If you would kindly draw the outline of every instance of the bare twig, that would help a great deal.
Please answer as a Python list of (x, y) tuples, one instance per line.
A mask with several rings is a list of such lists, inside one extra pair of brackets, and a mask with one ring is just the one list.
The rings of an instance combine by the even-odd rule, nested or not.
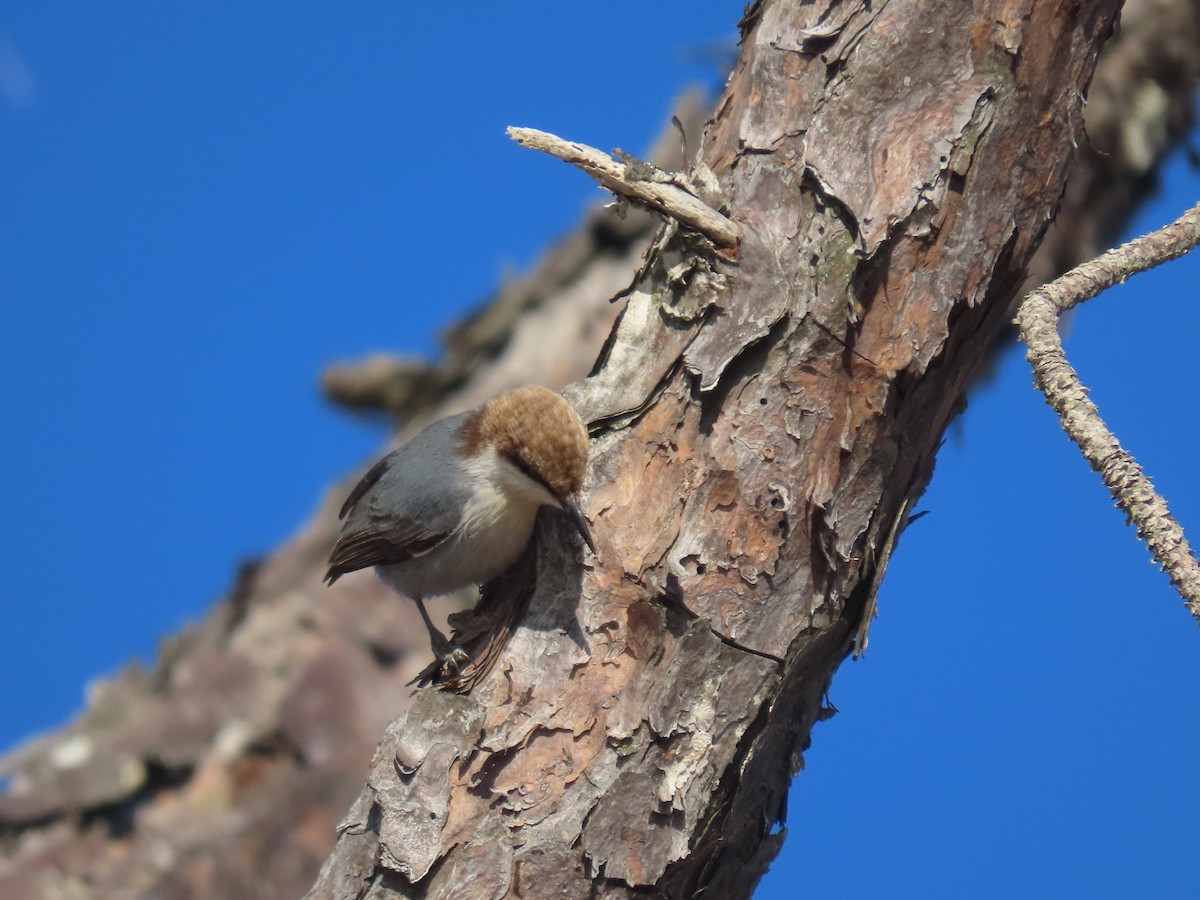
[(1124, 450), (1105, 424), (1065, 355), (1056, 322), (1059, 314), (1136, 274), (1188, 253), (1200, 243), (1200, 203), (1171, 224), (1079, 266), (1025, 297), (1016, 317), (1037, 384), (1060, 417), (1064, 428), (1105, 482), (1183, 598), (1191, 614), (1200, 621), (1200, 566), (1189, 546), (1182, 529), (1133, 457)]
[(667, 174), (645, 163), (620, 161), (593, 147), (565, 140), (554, 135), (533, 129), (513, 126), (506, 129), (509, 136), (523, 146), (543, 151), (582, 169), (614, 193), (651, 208), (703, 234), (721, 248), (737, 247), (741, 236), (740, 228), (731, 220), (704, 202), (680, 183), (685, 176)]

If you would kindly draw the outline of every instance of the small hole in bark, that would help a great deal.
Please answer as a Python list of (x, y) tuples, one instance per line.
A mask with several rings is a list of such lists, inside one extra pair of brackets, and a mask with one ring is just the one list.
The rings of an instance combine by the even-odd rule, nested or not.
[(696, 568), (696, 574), (703, 576), (706, 572), (706, 568), (705, 564), (701, 563), (697, 563)]
[(760, 406), (766, 406), (768, 402), (767, 398), (763, 397), (764, 398), (760, 398), (759, 402)]
[(771, 506), (776, 509), (781, 509), (783, 506), (783, 500), (778, 496), (773, 496), (770, 502)]

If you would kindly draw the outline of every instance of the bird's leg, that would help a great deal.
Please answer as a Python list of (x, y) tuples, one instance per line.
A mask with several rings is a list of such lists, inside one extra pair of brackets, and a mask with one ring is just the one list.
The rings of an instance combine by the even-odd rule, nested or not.
[(414, 597), (415, 602), (421, 615), (429, 634), (432, 649), (436, 657), (455, 675), (461, 673), (466, 666), (472, 662), (470, 656), (460, 647), (452, 642), (435, 626), (428, 613), (422, 598)]

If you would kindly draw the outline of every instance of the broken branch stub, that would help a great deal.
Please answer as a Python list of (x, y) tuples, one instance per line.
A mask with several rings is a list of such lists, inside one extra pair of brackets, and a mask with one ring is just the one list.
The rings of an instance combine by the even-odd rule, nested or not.
[(621, 161), (595, 148), (534, 129), (511, 126), (507, 130), (508, 135), (522, 146), (542, 151), (580, 168), (613, 193), (650, 208), (706, 236), (719, 247), (728, 249), (738, 246), (742, 231), (737, 224), (702, 200), (686, 186), (688, 182), (684, 175), (667, 173), (635, 160)]

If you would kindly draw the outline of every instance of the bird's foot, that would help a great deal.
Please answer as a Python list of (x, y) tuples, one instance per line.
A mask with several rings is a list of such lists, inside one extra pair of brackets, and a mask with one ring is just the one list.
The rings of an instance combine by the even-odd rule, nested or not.
[(431, 645), (435, 659), (419, 673), (410, 683), (422, 687), (432, 684), (442, 686), (453, 686), (474, 662), (470, 655), (460, 646), (452, 642), (439, 632), (435, 636), (431, 631)]
[(442, 662), (443, 666), (455, 674), (459, 674), (465, 667), (473, 662), (471, 658), (461, 646), (451, 641), (440, 630), (430, 626), (429, 631), (431, 647), (435, 656)]
[(435, 655), (445, 671), (455, 676), (460, 675), (469, 666), (473, 664), (473, 660), (467, 652), (460, 646), (447, 641), (443, 647), (434, 647)]

